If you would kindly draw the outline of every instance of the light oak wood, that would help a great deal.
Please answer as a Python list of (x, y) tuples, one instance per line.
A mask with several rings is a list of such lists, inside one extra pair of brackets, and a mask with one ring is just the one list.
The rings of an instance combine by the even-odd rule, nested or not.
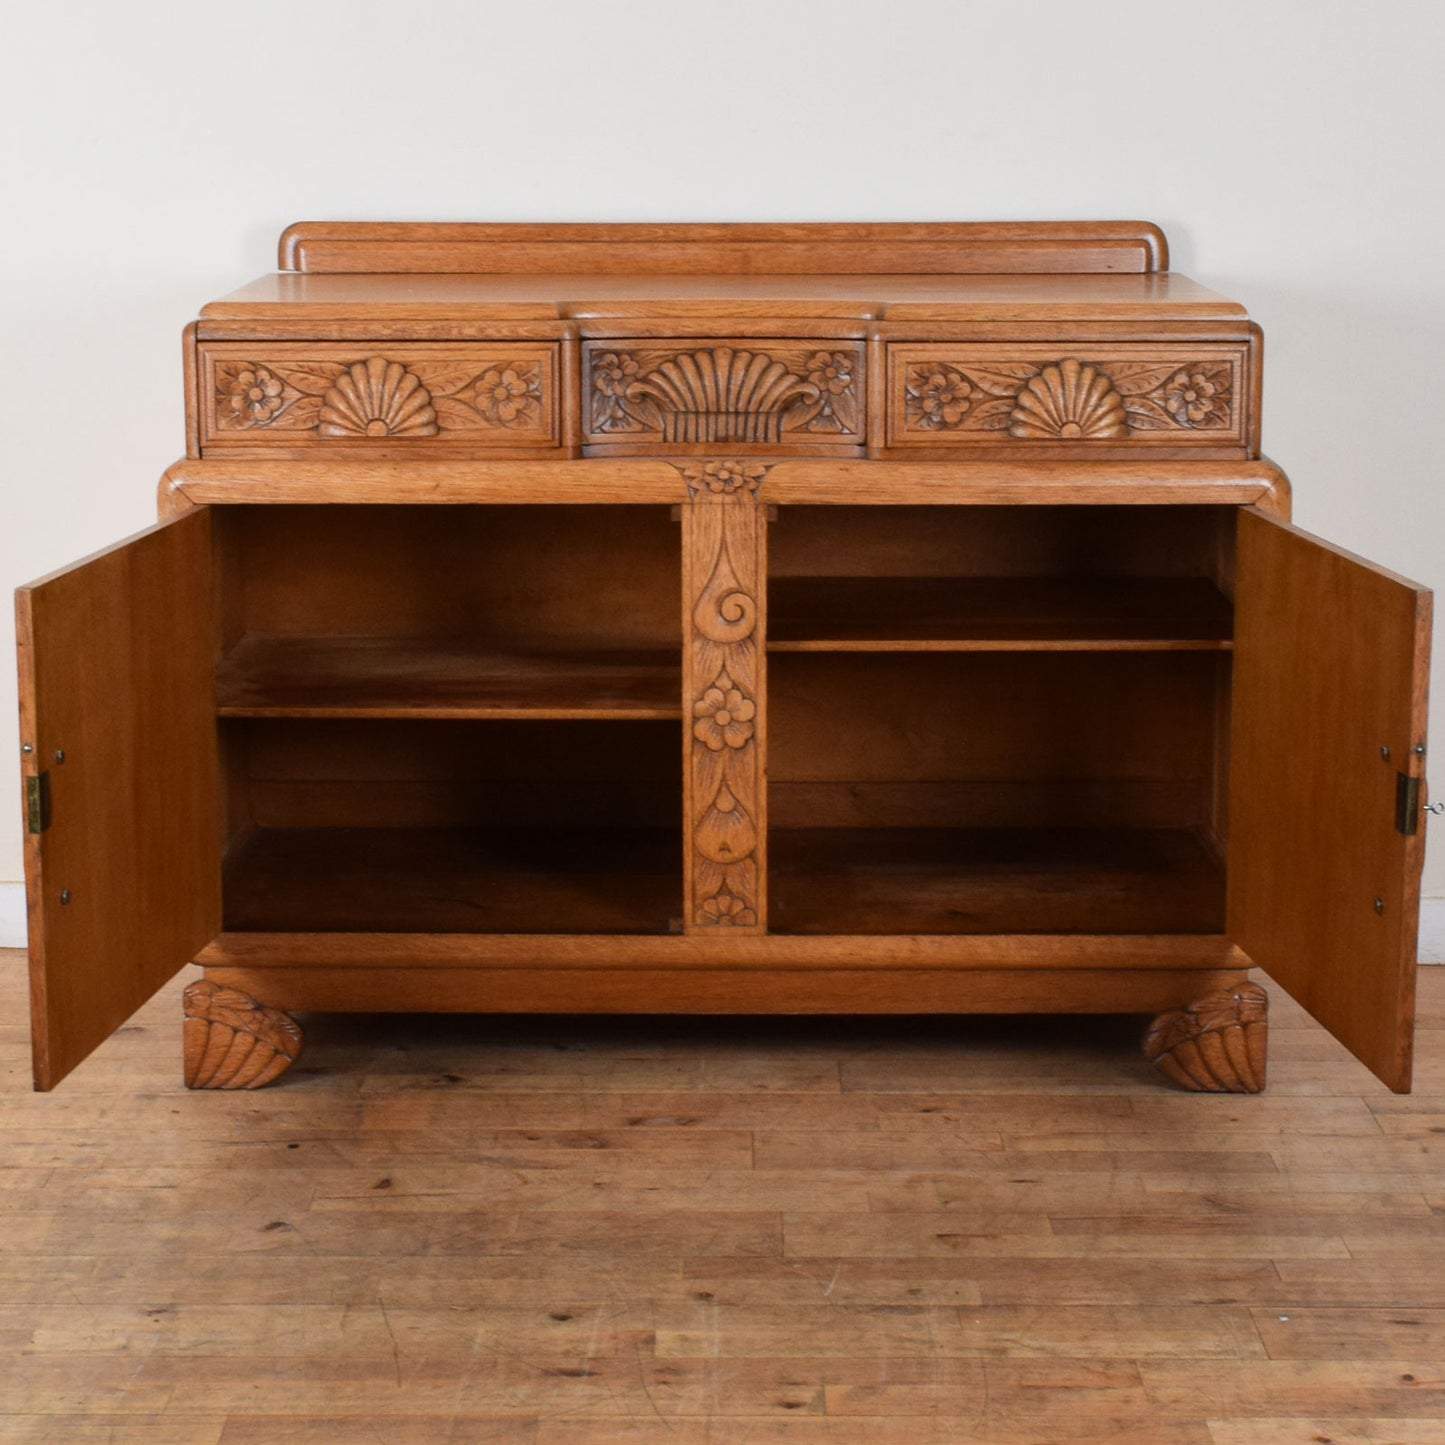
[(281, 446), (319, 448), (333, 454), (424, 455), (434, 451), (551, 450), (560, 442), (559, 357), (556, 344), (495, 342), (484, 345), (388, 344), (369, 355), (352, 348), (264, 341), (257, 343), (207, 343), (198, 347), (199, 447), (203, 455), (214, 450), (237, 452)]
[[(1444, 1428), (1441, 1160), (1429, 1129), (1445, 1118), (1445, 969), (1422, 969), (1417, 1095), (1397, 1099), (1273, 987), (1271, 1093), (1250, 1098), (1162, 1092), (1130, 1049), (1134, 1020), (313, 1019), (291, 1085), (260, 1094), (176, 1096), (183, 978), (168, 985), (55, 1094), (32, 1096), (19, 1069), (0, 1079), (6, 1145), (0, 1437), (65, 1445), (350, 1445), (371, 1435), (429, 1445), (488, 1439), (519, 1445), (726, 1440), (1048, 1445), (1307, 1445), (1319, 1434), (1341, 1442), (1434, 1445)], [(0, 953), (0, 1049), (23, 1053), (24, 959)]]
[(224, 717), (396, 718), (405, 717), (522, 719), (596, 718), (680, 718), (680, 670), (676, 651), (578, 649), (492, 652), (466, 640), (325, 636), (246, 637), (224, 657), (216, 673), (217, 713)]
[(1205, 578), (1120, 579), (854, 577), (775, 578), (770, 585), (770, 651), (875, 651), (1220, 650), (1232, 646), (1232, 612), (1225, 597)]
[(1155, 1019), (1146, 1032), (1143, 1045), (1146, 1058), (1167, 1077), (1184, 1088), (1195, 1092), (1259, 1093), (1265, 1088), (1267, 1063), (1268, 995), (1258, 984), (1245, 984), (1198, 1000), (1184, 1010), (1172, 1011)]
[(187, 1089), (240, 1090), (262, 1088), (288, 1070), (302, 1052), (303, 1040), (300, 1028), (289, 1015), (263, 1005), (249, 996), (205, 979), (188, 985), (183, 996), (183, 1076)]
[(1409, 1090), (1422, 835), (1397, 826), (1399, 778), (1423, 775), (1431, 597), (1428, 591), (1287, 525), (1247, 511), (1240, 515), (1230, 823), (1229, 930), (1251, 956), (1395, 1090)]
[(147, 532), (17, 591), (23, 772), (48, 786), (50, 819), (32, 821), (25, 850), (32, 985), (32, 1063), (37, 1088), (51, 1089), (181, 967), (217, 931), (220, 921), (220, 827), (214, 719), (209, 695), (213, 668), (211, 518), (204, 509)]
[(728, 272), (794, 274), (838, 273), (941, 274), (1016, 272), (1168, 271), (1168, 250), (1162, 230), (1148, 222), (1090, 222), (746, 225), (730, 224), (523, 225), (305, 222), (289, 226), (279, 241), (279, 268), (300, 271), (558, 273), (610, 274), (640, 270), (652, 274)]
[[(783, 458), (771, 466), (767, 499), (774, 504), (891, 506), (926, 505), (1253, 505), (1288, 519), (1290, 500), (1289, 481), (1273, 462), (1193, 462), (1187, 470), (1157, 462), (1014, 462), (814, 461)], [(546, 505), (686, 502), (688, 494), (682, 467), (655, 457), (623, 460), (600, 458), (564, 461), (368, 462), (182, 460), (168, 469), (160, 484), (161, 509), (202, 504), (391, 504), (520, 503)]]
[[(1317, 805), (1349, 773), (1323, 744), (1370, 723), (1371, 704), (1341, 690), (1306, 719), (1283, 698), (1306, 629), (1294, 565), (1260, 565), (1255, 528), (1288, 521), (1289, 481), (1259, 453), (1262, 335), (1240, 306), (1168, 272), (1162, 234), (1145, 223), (586, 226), (302, 224), (282, 242), (285, 269), (209, 306), (186, 334), (187, 455), (161, 481), (161, 516), (210, 531), (204, 605), (156, 605), (146, 648), (194, 674), (199, 743), (220, 765), (198, 795), (217, 822), (185, 855), (225, 896), (189, 946), (222, 983), (249, 989), (260, 1007), (639, 1010), (1184, 1010), (1161, 1056), (1177, 1060), (1233, 1033), (1193, 1027), (1211, 990), (1238, 989), (1258, 952), (1397, 1083), (1408, 1019), (1406, 935), (1420, 857)], [(1370, 587), (1344, 587), (1327, 641), (1299, 666), (1386, 690), (1380, 709), (1419, 710), (1422, 669), (1356, 667), (1418, 650), (1419, 619)], [(1274, 899), (1323, 919), (1373, 867), (1380, 923), (1320, 941)], [(106, 676), (121, 691), (149, 686), (121, 649)], [(174, 654), (162, 631), (183, 615), (196, 634)], [(165, 825), (192, 832), (201, 819), (181, 808)]]
[(692, 502), (683, 512), (684, 712), (685, 925), (689, 929), (761, 932), (767, 929), (767, 837), (766, 527), (759, 502), (767, 466), (745, 462), (712, 460), (685, 469)]
[[(408, 963), (395, 969), (315, 966), (304, 969), (208, 967), (208, 978), (291, 1011), (364, 1012), (723, 1014), (735, 1012), (739, 978), (732, 966), (678, 970), (541, 968), (535, 956), (528, 966), (480, 972), (454, 968), (434, 970)], [(750, 1015), (1102, 1013), (1145, 1014), (1184, 1006), (1210, 992), (1237, 987), (1243, 977), (1238, 971), (1081, 969), (1020, 971), (1012, 968), (918, 971), (897, 964), (872, 970), (761, 968), (746, 975)]]

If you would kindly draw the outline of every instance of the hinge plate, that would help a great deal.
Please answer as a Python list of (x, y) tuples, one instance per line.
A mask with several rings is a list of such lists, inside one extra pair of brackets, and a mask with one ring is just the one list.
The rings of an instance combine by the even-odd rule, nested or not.
[(1418, 832), (1421, 807), (1421, 777), (1397, 773), (1396, 804), (1396, 828), (1404, 836), (1415, 836)]
[(51, 823), (51, 792), (49, 771), (25, 777), (25, 789), (27, 828), (30, 834), (41, 834), (49, 828)]

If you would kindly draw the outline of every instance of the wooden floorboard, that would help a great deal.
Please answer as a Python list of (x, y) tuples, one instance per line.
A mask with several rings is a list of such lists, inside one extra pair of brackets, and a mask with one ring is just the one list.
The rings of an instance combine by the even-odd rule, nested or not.
[(1392, 1096), (1287, 1000), (1274, 993), (1270, 1092), (1258, 1098), (1184, 1096), (1155, 1081), (1136, 1054), (1136, 1019), (947, 1020), (311, 1018), (308, 1053), (278, 1087), (252, 1094), (188, 1094), (180, 1087), (180, 978), (49, 1096), (30, 1093), (23, 956), (0, 957), (0, 1442), (36, 1445), (584, 1445), (615, 1441), (646, 1445), (1061, 1445), (1108, 1440), (1113, 1445), (1436, 1445), (1445, 1440), (1445, 968), (1423, 970), (1417, 1093)]

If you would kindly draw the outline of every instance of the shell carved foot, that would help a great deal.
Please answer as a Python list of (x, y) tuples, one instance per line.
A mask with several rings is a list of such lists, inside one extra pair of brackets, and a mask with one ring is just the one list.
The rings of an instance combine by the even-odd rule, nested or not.
[(186, 987), (183, 997), (184, 1083), (190, 1089), (240, 1090), (258, 1088), (275, 1080), (295, 1063), (303, 1048), (302, 1031), (294, 1019), (284, 1011), (266, 1006), (240, 990), (203, 979)]
[(1143, 1043), (1144, 1055), (1162, 1074), (1186, 1090), (1201, 1092), (1258, 1093), (1266, 1087), (1268, 995), (1259, 985), (1248, 982), (1207, 996), (1184, 1009), (1163, 1013), (1147, 1028)]

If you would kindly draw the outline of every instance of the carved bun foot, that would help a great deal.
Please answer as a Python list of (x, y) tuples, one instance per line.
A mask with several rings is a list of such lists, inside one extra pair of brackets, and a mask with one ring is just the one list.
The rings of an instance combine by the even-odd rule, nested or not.
[(187, 1088), (227, 1090), (254, 1089), (270, 1083), (292, 1066), (303, 1049), (301, 1028), (287, 1012), (266, 1006), (238, 989), (203, 980), (189, 985), (183, 994), (184, 1022), (184, 1081)]
[(1161, 1014), (1147, 1029), (1142, 1045), (1146, 1057), (1165, 1076), (1188, 1091), (1208, 1092), (1259, 1093), (1266, 1087), (1268, 996), (1259, 985), (1245, 982), (1232, 989), (1211, 994), (1184, 1009)]

